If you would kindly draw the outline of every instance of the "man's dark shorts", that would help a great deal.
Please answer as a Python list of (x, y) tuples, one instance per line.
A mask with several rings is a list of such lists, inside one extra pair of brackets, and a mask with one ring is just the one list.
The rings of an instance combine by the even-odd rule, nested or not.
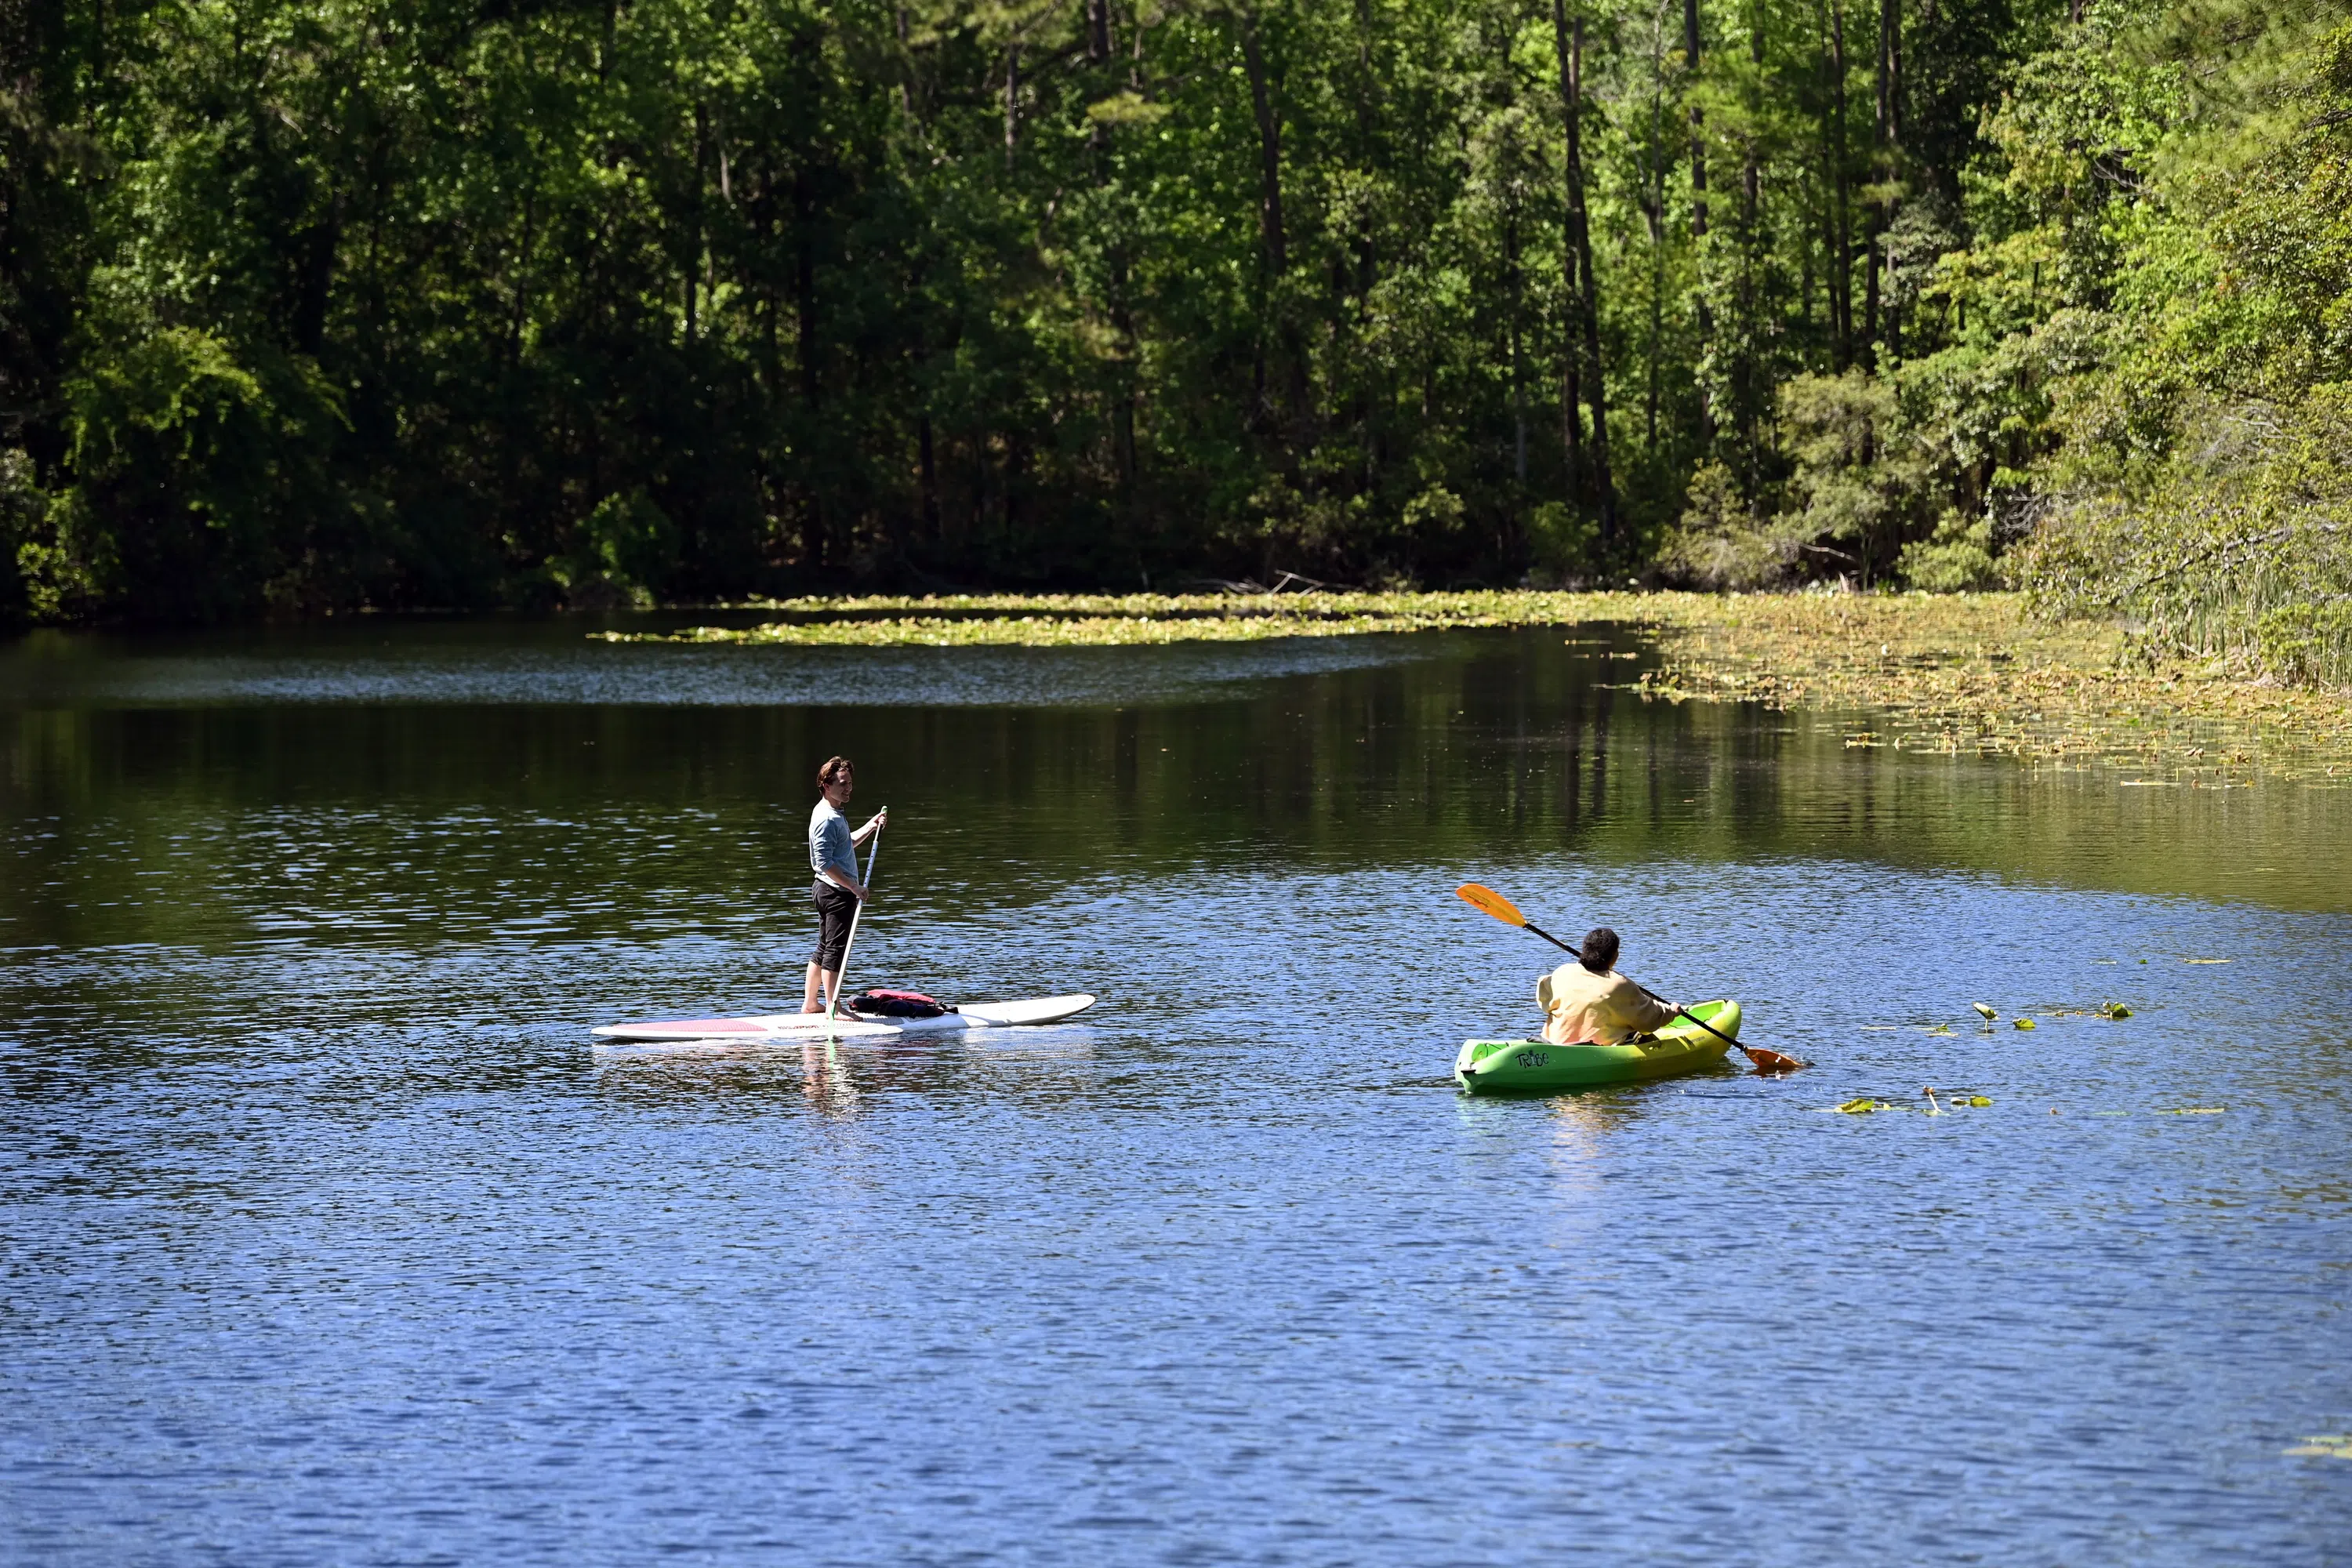
[(820, 879), (813, 882), (812, 898), (820, 918), (820, 934), (814, 960), (821, 971), (836, 972), (842, 967), (857, 900), (854, 895), (830, 882)]

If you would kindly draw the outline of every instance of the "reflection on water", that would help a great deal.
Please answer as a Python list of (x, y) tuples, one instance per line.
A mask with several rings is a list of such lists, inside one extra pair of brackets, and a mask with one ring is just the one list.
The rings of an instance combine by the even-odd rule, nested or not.
[(833, 1115), (854, 1116), (872, 1095), (950, 1094), (975, 1088), (1003, 1088), (1016, 1077), (1033, 1078), (1063, 1068), (1092, 1078), (1094, 1037), (1087, 1026), (1057, 1025), (1009, 1031), (982, 1039), (954, 1036), (915, 1036), (902, 1041), (785, 1041), (599, 1042), (593, 1049), (598, 1087), (618, 1103), (639, 1106), (793, 1091)]
[[(2352, 1429), (2347, 1348), (2347, 793), (2123, 790), (2113, 777), (1843, 749), (1835, 728), (1736, 708), (1645, 706), (1604, 686), (1642, 665), (1546, 632), (1105, 654), (1086, 667), (1008, 649), (911, 664), (840, 649), (786, 681), (737, 650), (609, 648), (560, 626), (365, 627), (167, 644), (56, 639), (0, 657), (0, 1158), (9, 1352), (0, 1363), (0, 1558), (47, 1563), (1022, 1561), (2328, 1563), (2343, 1542), (2352, 1467), (2305, 1439)], [(1778, 1082), (1736, 1072), (1540, 1100), (1465, 1100), (1446, 1074), (1461, 1037), (1528, 1029), (1546, 948), (1450, 896), (1472, 874), (1564, 932), (1605, 921), (1626, 934), (1625, 969), (1669, 994), (1741, 997), (1750, 1036), (1822, 1064)], [(1088, 988), (1104, 998), (1081, 1025), (871, 1044), (600, 1047), (593, 1022), (795, 1006), (809, 939), (801, 842), (814, 762), (845, 750), (894, 822), (853, 977), (973, 1000)], [(1989, 1096), (1967, 1114), (1924, 1115), (1925, 1085)], [(1848, 1117), (1824, 1108), (1869, 1093), (1899, 1109)]]
[[(523, 701), (529, 680), (488, 706), (285, 704), (257, 700), (218, 708), (0, 707), (0, 805), (32, 873), (0, 899), (0, 922), (37, 902), (49, 932), (90, 927), (85, 941), (199, 941), (334, 929), (483, 939), (761, 922), (793, 875), (777, 849), (796, 830), (809, 757), (848, 751), (901, 825), (883, 872), (925, 921), (974, 909), (961, 869), (989, 865), (985, 909), (1123, 868), (1210, 860), (1282, 870), (1398, 858), (1480, 865), (1550, 848), (1625, 863), (1664, 854), (1706, 861), (1844, 855), (1925, 868), (1961, 867), (2061, 883), (2342, 911), (2352, 902), (2352, 791), (2284, 785), (2227, 791), (2130, 789), (2113, 774), (1844, 748), (1841, 724), (1710, 704), (1648, 705), (1597, 684), (1633, 669), (1539, 632), (1372, 639), (1423, 649), (1416, 657), (1314, 676), (1261, 674), (1265, 647), (1077, 650), (1131, 660), (1150, 690), (1166, 660), (1226, 661), (1223, 696), (1106, 707), (689, 706)], [(1735, 889), (1658, 889), (1675, 907), (1737, 904)], [(992, 650), (1050, 668), (1052, 650)], [(369, 909), (350, 908), (351, 879), (373, 885)]]

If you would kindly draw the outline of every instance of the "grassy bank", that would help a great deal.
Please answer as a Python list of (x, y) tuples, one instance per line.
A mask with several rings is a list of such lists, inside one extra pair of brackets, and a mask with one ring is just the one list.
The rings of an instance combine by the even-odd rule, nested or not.
[(1109, 646), (1395, 633), (1449, 628), (1619, 623), (1637, 626), (1656, 639), (1663, 659), (1630, 688), (1651, 700), (1735, 700), (1838, 716), (1851, 746), (2008, 756), (2062, 766), (2106, 761), (2149, 780), (2201, 786), (2270, 778), (2352, 782), (2352, 695), (2235, 679), (2220, 660), (2149, 668), (2126, 660), (2121, 630), (2078, 622), (2054, 626), (2028, 619), (2017, 595), (1736, 595), (1523, 592), (1371, 594), (876, 596), (772, 601), (776, 620), (748, 628), (706, 626), (669, 635), (599, 634), (613, 640), (821, 646)]

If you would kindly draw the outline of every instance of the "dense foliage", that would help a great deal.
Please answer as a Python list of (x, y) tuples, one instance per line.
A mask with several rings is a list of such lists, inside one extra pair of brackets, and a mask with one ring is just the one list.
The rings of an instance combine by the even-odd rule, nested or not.
[[(2282, 649), (2316, 673), (2343, 640), (2342, 382), (2352, 346), (2352, 43), (2326, 8), (2124, 0), (0, 0), (0, 615), (198, 618), (340, 606), (596, 604), (872, 583), (1141, 584), (1290, 572), (1355, 582), (1849, 581), (1965, 588), (2019, 569), (2053, 607), (2137, 614), (2185, 645)], [(2164, 597), (2217, 548), (2233, 563), (2231, 611)], [(2336, 574), (2315, 598), (2273, 568), (2317, 540)]]

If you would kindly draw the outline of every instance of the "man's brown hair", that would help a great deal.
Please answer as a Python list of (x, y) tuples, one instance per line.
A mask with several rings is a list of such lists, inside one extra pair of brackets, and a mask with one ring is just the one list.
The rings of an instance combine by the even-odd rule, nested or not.
[(854, 764), (845, 756), (834, 755), (823, 763), (817, 773), (817, 781), (821, 791), (835, 782), (847, 778), (854, 773)]

